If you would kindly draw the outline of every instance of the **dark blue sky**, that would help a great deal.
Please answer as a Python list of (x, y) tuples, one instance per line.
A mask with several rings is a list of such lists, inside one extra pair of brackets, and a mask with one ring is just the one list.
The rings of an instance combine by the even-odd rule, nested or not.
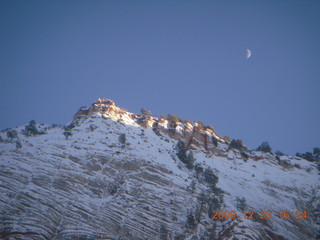
[[(90, 104), (100, 97), (106, 97), (114, 100), (116, 104), (132, 112), (139, 112), (141, 107), (150, 109), (154, 115), (173, 113), (184, 119), (197, 120), (214, 126), (218, 134), (242, 139), (250, 148), (255, 148), (263, 141), (268, 141), (273, 149), (291, 154), (308, 151), (320, 144), (320, 1), (277, 1), (213, 1), (114, 1), (100, 0), (90, 1), (70, 0), (66, 1), (2, 0), (0, 4), (0, 107), (1, 111), (0, 130), (25, 124), (34, 119), (40, 123), (55, 123), (64, 124), (70, 121), (79, 107)], [(246, 48), (252, 49), (252, 58), (245, 59)]]

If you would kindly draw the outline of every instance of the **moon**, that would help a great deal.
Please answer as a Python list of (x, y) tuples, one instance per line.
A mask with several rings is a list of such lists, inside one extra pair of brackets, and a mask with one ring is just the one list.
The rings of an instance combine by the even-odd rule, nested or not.
[(250, 50), (251, 49), (246, 49), (246, 59), (249, 59), (250, 58), (252, 54)]

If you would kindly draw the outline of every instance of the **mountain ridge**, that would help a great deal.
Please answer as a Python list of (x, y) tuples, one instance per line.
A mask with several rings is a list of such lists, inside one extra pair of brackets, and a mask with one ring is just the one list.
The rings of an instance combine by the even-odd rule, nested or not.
[[(315, 164), (299, 157), (279, 156), (259, 151), (252, 151), (241, 145), (230, 146), (231, 142), (220, 137), (211, 129), (206, 129), (197, 122), (171, 122), (166, 119), (131, 113), (116, 106), (111, 99), (99, 99), (88, 108), (82, 108), (76, 113), (72, 122), (64, 128), (57, 126), (30, 124), (27, 133), (24, 125), (15, 129), (17, 133), (12, 139), (8, 137), (8, 130), (0, 132), (3, 141), (0, 145), (0, 160), (1, 198), (0, 207), (3, 224), (0, 228), (0, 236), (5, 239), (87, 239), (264, 239), (315, 239), (317, 235), (320, 202), (319, 201), (318, 171)], [(236, 213), (238, 217), (214, 219), (213, 211), (224, 211), (220, 214)], [(262, 214), (270, 210), (273, 215), (271, 219), (261, 218)], [(297, 211), (306, 212), (308, 217), (296, 218)], [(249, 219), (244, 212), (254, 211), (253, 218)], [(284, 219), (284, 211), (290, 211), (290, 218)], [(183, 140), (184, 145), (179, 144)]]

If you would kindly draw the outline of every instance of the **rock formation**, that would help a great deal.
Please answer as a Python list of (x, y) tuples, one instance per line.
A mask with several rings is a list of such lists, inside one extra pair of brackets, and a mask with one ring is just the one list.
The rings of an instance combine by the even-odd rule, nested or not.
[[(291, 240), (316, 239), (320, 212), (319, 171), (316, 167), (316, 163), (307, 161), (299, 157), (285, 156), (276, 156), (270, 153), (234, 148), (210, 128), (205, 128), (202, 123), (188, 121), (182, 122), (131, 113), (116, 106), (113, 101), (106, 99), (100, 99), (88, 108), (82, 108), (76, 113), (72, 122), (66, 127), (35, 124), (37, 134), (28, 136), (24, 135), (24, 126), (15, 128), (17, 135), (10, 139), (6, 130), (0, 132), (0, 219), (0, 239), (49, 239), (53, 240), (76, 239), (152, 240), (163, 239), (177, 240), (224, 239), (286, 239)], [(64, 136), (65, 128), (72, 134), (67, 138)], [(178, 144), (178, 140), (184, 141), (184, 148)]]

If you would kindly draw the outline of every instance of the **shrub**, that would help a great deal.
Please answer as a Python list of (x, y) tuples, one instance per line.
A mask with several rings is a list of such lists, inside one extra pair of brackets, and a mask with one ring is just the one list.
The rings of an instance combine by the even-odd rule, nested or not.
[(294, 168), (295, 167), (300, 169), (302, 167), (298, 164), (294, 164)]
[(201, 130), (204, 129), (204, 123), (202, 122), (198, 122), (198, 126), (200, 130), (201, 128)]
[(159, 128), (157, 127), (159, 126), (158, 122), (154, 122), (152, 126), (152, 129), (155, 134), (161, 137), (162, 137), (162, 133), (161, 135)]
[(320, 161), (320, 148), (318, 147), (314, 148), (313, 147), (313, 152), (314, 158), (316, 161)]
[(271, 153), (272, 151), (272, 150), (268, 142), (261, 142), (263, 143), (259, 146), (257, 146), (259, 147), (255, 150), (264, 152), (269, 153), (267, 152)]
[(245, 159), (248, 159), (249, 157), (250, 156), (246, 153), (242, 151), (240, 152), (241, 156)]
[(278, 156), (284, 156), (284, 152), (283, 154), (282, 152), (278, 150), (274, 153)]
[(233, 139), (232, 140), (229, 144), (229, 149), (236, 148), (234, 149), (242, 150), (246, 148), (244, 147), (243, 144), (242, 140), (238, 139), (237, 140)]
[(307, 152), (303, 154), (302, 153), (302, 157), (308, 161), (313, 162), (314, 161), (313, 154), (311, 152)]
[(17, 141), (16, 144), (16, 148), (18, 149), (22, 148), (22, 146), (21, 142)]
[(149, 110), (142, 108), (140, 109), (142, 110), (140, 110), (142, 114), (142, 115), (147, 116), (151, 116), (151, 112)]
[(304, 153), (300, 154), (301, 153), (296, 153), (296, 156), (303, 158), (308, 161), (312, 162), (316, 161), (320, 161), (320, 156), (318, 150), (319, 152), (319, 148), (314, 148), (313, 151), (313, 153), (309, 152)]
[(187, 220), (186, 225), (187, 229), (194, 229), (196, 226), (196, 222), (194, 217), (192, 213), (189, 213), (187, 216)]
[(126, 134), (122, 133), (123, 134), (120, 134), (119, 139), (120, 145), (121, 143), (123, 148), (124, 147), (126, 143)]
[(204, 129), (207, 130), (207, 129), (213, 131), (214, 133), (214, 129), (213, 126), (209, 125), (207, 126), (205, 126)]
[(107, 187), (109, 194), (114, 195), (115, 195), (120, 187), (120, 185), (118, 183), (114, 182), (110, 182)]
[(182, 122), (181, 118), (177, 116), (172, 114), (168, 114), (168, 119), (167, 117), (168, 121), (173, 122)]
[(194, 180), (192, 180), (190, 184), (187, 188), (189, 190), (193, 193), (194, 193), (196, 188), (196, 184)]
[(69, 137), (73, 135), (70, 131), (66, 131), (63, 133), (66, 138), (67, 141), (68, 138)]
[(139, 135), (144, 136), (145, 135), (144, 130), (145, 129), (141, 129), (141, 134)]
[(289, 160), (280, 160), (280, 165), (286, 168), (288, 168), (292, 167), (292, 166)]
[(200, 174), (202, 174), (204, 170), (200, 163), (196, 163), (194, 167), (196, 174), (197, 178), (199, 178)]
[(226, 136), (222, 138), (224, 139), (224, 141), (228, 143), (232, 142), (231, 141), (230, 137)]
[(166, 115), (165, 114), (161, 114), (160, 117), (160, 119), (166, 120)]
[(89, 128), (91, 132), (98, 128), (96, 125), (92, 124), (90, 124)]
[(162, 135), (159, 130), (158, 128), (154, 127), (152, 129), (156, 135), (161, 137)]
[(237, 205), (237, 209), (243, 211), (247, 208), (247, 206), (245, 198), (241, 198), (237, 197), (236, 199)]
[(221, 206), (223, 202), (223, 198), (222, 196), (224, 195), (221, 195), (217, 197), (211, 197), (206, 200), (208, 205), (208, 217), (211, 218), (213, 217), (213, 213), (212, 210), (216, 210), (221, 209)]
[(18, 134), (16, 130), (12, 129), (9, 129), (7, 132), (7, 137), (11, 139), (10, 140), (11, 142), (13, 138), (17, 138)]
[(214, 174), (212, 169), (209, 167), (208, 169), (207, 167), (203, 173), (203, 177), (205, 182), (209, 184), (209, 185), (212, 189), (216, 187), (215, 186), (218, 181), (218, 177)]
[(75, 127), (75, 123), (73, 122), (71, 122), (71, 123), (67, 125), (64, 127), (65, 131), (70, 131)]
[(216, 137), (212, 136), (212, 137), (211, 139), (213, 144), (216, 148), (218, 145), (218, 139)]
[(213, 187), (212, 190), (215, 195), (223, 196), (221, 195), (225, 192), (223, 190), (217, 187)]

